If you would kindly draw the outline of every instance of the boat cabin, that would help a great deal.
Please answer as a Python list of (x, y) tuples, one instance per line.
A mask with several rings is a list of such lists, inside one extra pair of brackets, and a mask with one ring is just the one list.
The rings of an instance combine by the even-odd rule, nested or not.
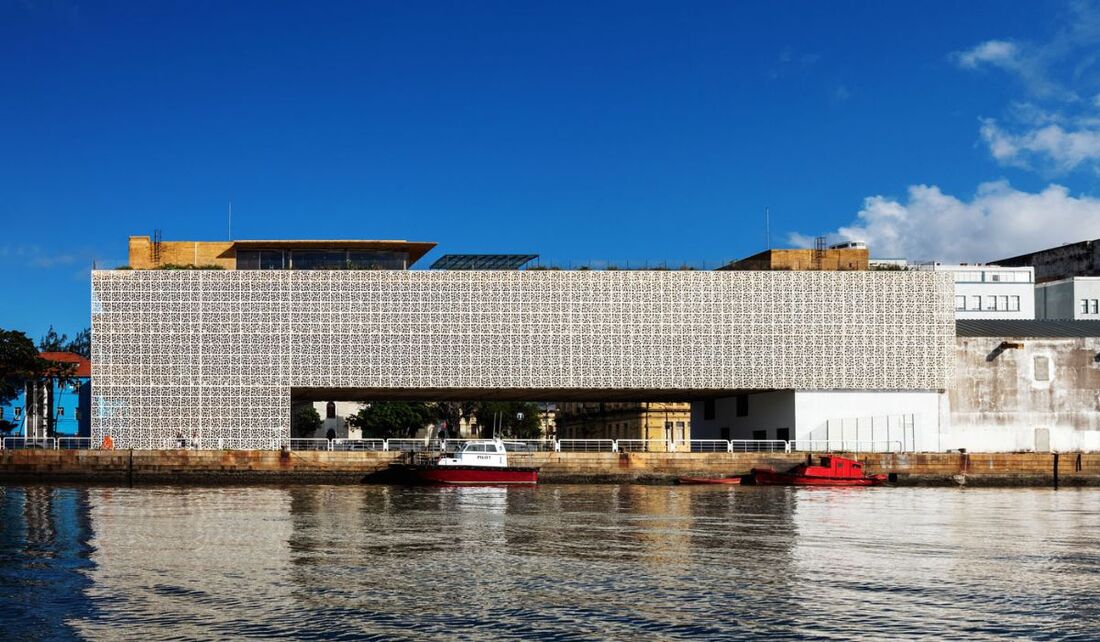
[(842, 457), (832, 456), (822, 456), (820, 459), (820, 465), (807, 465), (802, 474), (809, 476), (836, 477), (845, 478), (858, 478), (863, 477), (862, 464), (858, 461)]
[(462, 448), (455, 453), (453, 457), (443, 457), (438, 462), (438, 466), (454, 466), (507, 467), (507, 455), (503, 441), (498, 439), (492, 440), (478, 440), (465, 443)]

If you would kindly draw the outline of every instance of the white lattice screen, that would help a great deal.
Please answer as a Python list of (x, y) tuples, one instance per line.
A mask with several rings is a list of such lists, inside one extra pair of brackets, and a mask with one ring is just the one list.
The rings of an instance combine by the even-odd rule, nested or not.
[(93, 273), (93, 440), (110, 434), (118, 447), (168, 447), (177, 434), (222, 439), (227, 447), (270, 448), (289, 436), (290, 387), (630, 390), (856, 389), (917, 390), (943, 389), (949, 385), (954, 334), (951, 275), (929, 272), (395, 271), (164, 271), (97, 271)]

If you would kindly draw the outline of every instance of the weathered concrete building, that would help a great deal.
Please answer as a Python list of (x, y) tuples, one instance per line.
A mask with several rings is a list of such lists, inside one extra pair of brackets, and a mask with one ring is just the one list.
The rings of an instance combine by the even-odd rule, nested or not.
[(1059, 323), (1037, 322), (982, 322), (960, 323), (956, 342), (955, 383), (948, 391), (950, 415), (941, 433), (944, 448), (965, 448), (976, 451), (1055, 450), (1100, 450), (1100, 321)]
[(1030, 266), (1035, 268), (1035, 281), (1039, 283), (1069, 278), (1076, 276), (1100, 276), (1100, 239), (1077, 242), (1013, 257), (997, 260), (992, 263), (1005, 266)]

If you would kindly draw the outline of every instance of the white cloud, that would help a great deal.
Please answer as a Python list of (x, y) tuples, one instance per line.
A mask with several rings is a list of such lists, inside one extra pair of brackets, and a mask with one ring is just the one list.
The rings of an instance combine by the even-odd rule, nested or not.
[[(907, 198), (903, 200), (879, 196), (868, 197), (852, 223), (829, 234), (834, 240), (857, 240), (867, 242), (873, 256), (956, 262), (990, 261), (1079, 240), (1100, 238), (1100, 199), (1084, 196), (1073, 197), (1065, 187), (1053, 184), (1037, 193), (1015, 190), (1005, 180), (980, 185), (976, 194), (969, 201), (945, 194), (936, 186), (918, 185), (909, 187)], [(812, 239), (807, 235), (795, 233), (788, 238), (791, 243), (805, 247), (812, 245)]]
[(1064, 173), (1100, 166), (1100, 68), (1100, 56), (1095, 53), (1100, 37), (1100, 11), (1095, 3), (1075, 2), (1053, 20), (1055, 27), (1047, 38), (1040, 41), (996, 39), (982, 42), (969, 49), (951, 55), (952, 60), (961, 68), (972, 70), (999, 69), (1021, 82), (1026, 92), (1039, 103), (1013, 103), (1003, 119), (981, 118), (980, 134), (994, 159), (1001, 164), (1036, 170), (1045, 173)]
[(1020, 66), (1019, 51), (1017, 45), (1011, 42), (1002, 40), (989, 40), (978, 45), (969, 50), (953, 54), (954, 58), (959, 65), (965, 68), (975, 69), (985, 64), (1008, 69), (1014, 69)]
[(1014, 133), (1004, 129), (993, 119), (983, 119), (980, 132), (994, 158), (1004, 164), (1027, 168), (1040, 164), (1061, 172), (1071, 171), (1082, 165), (1100, 166), (1100, 129), (1085, 127), (1077, 129), (1066, 129), (1058, 124), (1048, 124)]

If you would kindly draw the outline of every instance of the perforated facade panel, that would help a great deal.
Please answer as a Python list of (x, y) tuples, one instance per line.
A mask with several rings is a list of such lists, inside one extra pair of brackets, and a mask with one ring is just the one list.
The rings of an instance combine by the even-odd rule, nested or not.
[(606, 390), (649, 392), (772, 389), (934, 390), (949, 386), (954, 335), (951, 275), (928, 272), (802, 272), (526, 271), (522, 272), (350, 271), (98, 271), (93, 273), (93, 439), (110, 434), (118, 447), (171, 447), (180, 435), (227, 447), (272, 448), (289, 437), (290, 388)]

